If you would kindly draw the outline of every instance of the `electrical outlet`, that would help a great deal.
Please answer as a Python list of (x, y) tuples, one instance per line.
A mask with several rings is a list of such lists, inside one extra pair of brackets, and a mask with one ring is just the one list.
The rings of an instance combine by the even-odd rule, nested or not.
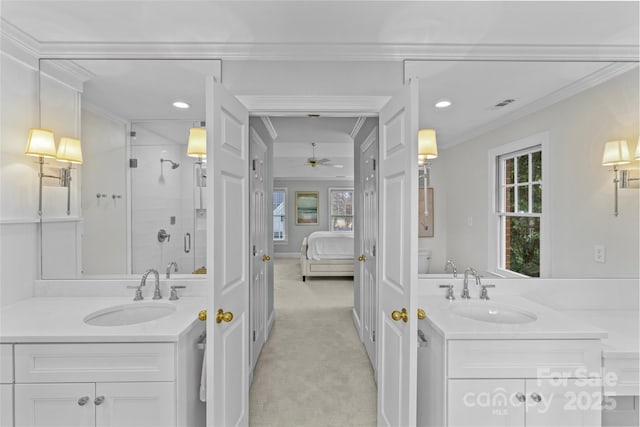
[(601, 245), (594, 245), (593, 249), (594, 251), (594, 261), (600, 263), (605, 263), (606, 254), (605, 249), (605, 247)]

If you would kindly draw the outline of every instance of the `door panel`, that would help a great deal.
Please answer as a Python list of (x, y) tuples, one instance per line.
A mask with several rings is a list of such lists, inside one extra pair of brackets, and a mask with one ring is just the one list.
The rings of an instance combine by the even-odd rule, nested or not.
[(104, 397), (103, 402), (96, 406), (96, 426), (105, 427), (127, 427), (131, 426), (142, 427), (151, 427), (174, 426), (176, 422), (176, 405), (175, 382), (145, 382), (141, 383), (96, 383), (96, 398)]
[(257, 133), (251, 128), (250, 137), (251, 175), (250, 187), (251, 199), (250, 213), (251, 221), (251, 287), (250, 291), (251, 321), (251, 370), (255, 367), (266, 338), (267, 308), (267, 264), (270, 260), (270, 254), (267, 254), (267, 207), (269, 198), (266, 193), (266, 158), (267, 146)]
[[(414, 425), (416, 421), (417, 327), (416, 303), (411, 298), (417, 282), (417, 255), (418, 231), (417, 227), (418, 185), (417, 135), (418, 129), (417, 82), (409, 82), (381, 110), (379, 118), (379, 192), (378, 265), (377, 272), (378, 288), (378, 329), (379, 333), (378, 350), (378, 425), (401, 426)], [(395, 320), (391, 318), (395, 311), (399, 316)]]
[(463, 426), (468, 427), (472, 426), (476, 427), (516, 427), (525, 425), (525, 403), (517, 399), (524, 397), (524, 381), (519, 379), (490, 379), (484, 380), (472, 379), (470, 380), (449, 380), (447, 404), (448, 410), (448, 425), (452, 427)]
[[(249, 257), (249, 176), (248, 113), (245, 107), (211, 77), (207, 81), (206, 113), (208, 166), (207, 183), (207, 264), (210, 290), (208, 304), (206, 364), (212, 369), (207, 368), (207, 426), (240, 426), (248, 424), (248, 385), (249, 357), (248, 353)], [(225, 315), (216, 322), (216, 314), (220, 309)]]
[(15, 422), (17, 426), (78, 427), (94, 426), (95, 421), (95, 407), (94, 403), (95, 393), (95, 383), (52, 383), (50, 384), (15, 384)]
[(378, 178), (377, 174), (378, 158), (378, 130), (376, 126), (359, 148), (360, 152), (360, 168), (362, 196), (362, 239), (361, 243), (362, 253), (365, 257), (364, 261), (360, 263), (361, 271), (360, 275), (362, 298), (362, 317), (363, 341), (375, 373), (377, 367), (376, 354), (377, 306), (377, 287), (376, 274), (377, 262), (376, 258), (378, 222), (378, 196), (377, 192)]
[(526, 422), (527, 427), (560, 426), (570, 427), (575, 426), (593, 427), (601, 425), (601, 411), (602, 395), (601, 380), (597, 378), (585, 379), (548, 379), (526, 380), (526, 397), (527, 401)]

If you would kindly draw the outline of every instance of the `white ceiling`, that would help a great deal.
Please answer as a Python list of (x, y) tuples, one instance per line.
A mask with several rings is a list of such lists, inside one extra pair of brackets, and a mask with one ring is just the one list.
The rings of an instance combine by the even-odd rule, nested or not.
[[(440, 148), (444, 148), (508, 119), (573, 93), (625, 69), (612, 64), (612, 58), (637, 59), (639, 39), (639, 3), (635, 1), (535, 1), (471, 2), (449, 1), (198, 1), (2, 0), (2, 32), (44, 56), (74, 58), (153, 58), (162, 57), (222, 59), (222, 83), (243, 100), (264, 96), (309, 98), (346, 96), (385, 99), (409, 77), (420, 77), (420, 126), (437, 128)], [(208, 62), (134, 61), (111, 62), (85, 61), (79, 63), (90, 77), (85, 86), (86, 101), (130, 120), (168, 118), (203, 120), (202, 74), (210, 71)], [(351, 163), (352, 141), (350, 134), (357, 119), (324, 115), (319, 119), (270, 117), (276, 133), (276, 175), (299, 174), (353, 175), (352, 168), (307, 168), (303, 162), (311, 153), (310, 142), (318, 142), (317, 155), (347, 165)], [(461, 62), (446, 59), (479, 58), (495, 59), (609, 59), (602, 62)], [(178, 98), (192, 100), (193, 109), (178, 113), (169, 103)], [(436, 110), (432, 104), (444, 97), (455, 103), (447, 110)], [(506, 97), (517, 101), (499, 111), (490, 107)], [(410, 59), (434, 59), (439, 61), (415, 62)]]

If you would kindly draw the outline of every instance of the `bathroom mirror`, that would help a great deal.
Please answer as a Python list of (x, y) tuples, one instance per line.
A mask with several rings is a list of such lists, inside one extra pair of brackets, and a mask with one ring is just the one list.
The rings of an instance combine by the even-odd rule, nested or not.
[[(182, 277), (186, 274), (199, 279), (206, 270), (206, 202), (204, 197), (206, 182), (206, 160), (187, 156), (187, 146), (190, 128), (204, 127), (206, 77), (219, 75), (219, 61), (198, 60), (41, 60), (41, 80), (66, 84), (77, 92), (78, 133), (82, 142), (84, 162), (79, 170), (75, 190), (81, 202), (68, 218), (50, 218), (44, 211), (45, 231), (55, 227), (58, 222), (77, 222), (77, 227), (66, 227), (77, 231), (77, 266), (75, 271), (60, 269), (48, 275), (49, 269), (43, 268), (43, 278), (112, 278), (141, 275), (147, 269), (154, 268), (163, 273), (170, 262), (177, 262), (178, 270), (173, 277)], [(41, 103), (44, 122), (54, 114), (52, 98), (60, 96), (46, 83), (41, 85)], [(56, 233), (47, 232), (42, 235), (43, 247), (55, 246)], [(175, 101), (184, 102), (176, 107)]]

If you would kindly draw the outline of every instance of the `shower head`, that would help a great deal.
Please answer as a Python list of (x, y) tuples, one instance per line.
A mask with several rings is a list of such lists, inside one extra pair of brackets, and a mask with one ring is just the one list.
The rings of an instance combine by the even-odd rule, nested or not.
[(161, 165), (164, 162), (170, 162), (171, 164), (171, 168), (174, 169), (178, 168), (181, 165), (178, 163), (171, 161), (173, 160), (166, 159), (162, 159), (161, 157)]

